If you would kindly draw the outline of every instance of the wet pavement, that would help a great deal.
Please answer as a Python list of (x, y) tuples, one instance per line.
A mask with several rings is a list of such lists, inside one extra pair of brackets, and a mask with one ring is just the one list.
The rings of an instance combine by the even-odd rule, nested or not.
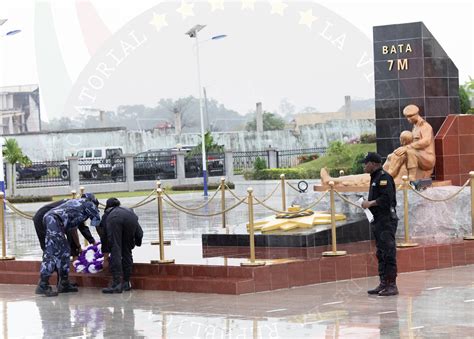
[(103, 295), (99, 289), (83, 288), (78, 293), (64, 294), (54, 298), (48, 298), (32, 294), (33, 285), (0, 285), (0, 314), (1, 332), (4, 338), (33, 337), (53, 338), (76, 337), (109, 337), (132, 338), (148, 337), (161, 338), (380, 338), (463, 338), (474, 337), (474, 283), (474, 265), (453, 268), (400, 274), (398, 282), (401, 295), (390, 297), (367, 296), (366, 290), (376, 285), (377, 278), (367, 278), (238, 296), (136, 290), (114, 295)]

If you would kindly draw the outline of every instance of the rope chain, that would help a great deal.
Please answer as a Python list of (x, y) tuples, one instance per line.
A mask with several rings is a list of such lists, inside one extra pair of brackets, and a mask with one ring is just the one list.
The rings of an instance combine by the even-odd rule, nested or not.
[(11, 203), (7, 200), (4, 200), (7, 206), (14, 212), (22, 217), (27, 219), (32, 220), (34, 215), (31, 215), (27, 213), (22, 211), (16, 207)]
[(292, 185), (290, 182), (286, 181), (287, 185), (294, 190), (299, 193), (300, 193), (300, 190)]
[(458, 191), (451, 195), (446, 198), (442, 199), (438, 199), (430, 198), (417, 191), (410, 185), (408, 185), (410, 189), (418, 195), (427, 200), (434, 202), (442, 202), (450, 200), (454, 198), (459, 195), (464, 188), (470, 183), (470, 179), (468, 179), (465, 183)]
[(163, 199), (164, 202), (182, 212), (193, 216), (202, 217), (210, 217), (220, 215), (224, 213), (226, 213), (242, 204), (247, 198), (248, 197), (244, 197), (244, 198), (240, 200), (234, 205), (222, 211), (214, 213), (208, 214), (201, 214), (195, 213), (185, 209), (180, 206), (175, 204), (171, 201), (166, 200), (168, 199)]
[[(280, 183), (279, 183), (268, 196), (263, 199), (262, 202), (264, 202), (271, 198), (277, 190), (280, 185)], [(242, 199), (239, 197), (226, 185), (226, 187), (234, 198), (238, 200)], [(256, 203), (253, 205), (258, 205), (261, 203)], [(248, 202), (244, 201), (245, 204), (248, 204)]]
[(276, 213), (281, 214), (291, 215), (300, 213), (305, 210), (310, 209), (317, 205), (326, 195), (329, 191), (330, 190), (326, 190), (321, 196), (321, 197), (314, 202), (308, 206), (300, 209), (299, 211), (293, 212), (292, 212), (277, 210), (267, 205), (263, 202), (258, 199), (259, 198), (254, 197), (254, 199), (264, 207)]
[(334, 190), (334, 191), (339, 198), (344, 201), (356, 207), (363, 209), (360, 205), (357, 205), (357, 204), (353, 202), (341, 195), (338, 191)]

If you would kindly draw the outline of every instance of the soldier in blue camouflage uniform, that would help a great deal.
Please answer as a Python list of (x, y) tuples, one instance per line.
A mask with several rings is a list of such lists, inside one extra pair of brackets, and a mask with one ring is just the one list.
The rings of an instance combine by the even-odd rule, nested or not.
[[(36, 294), (43, 294), (47, 296), (54, 296), (58, 293), (72, 292), (78, 292), (77, 287), (71, 285), (68, 278), (70, 262), (70, 250), (68, 242), (65, 236), (66, 231), (75, 228), (88, 219), (91, 219), (91, 226), (96, 226), (100, 224), (100, 214), (98, 208), (98, 202), (92, 193), (87, 193), (80, 199), (73, 199), (66, 202), (58, 207), (51, 209), (44, 217), (43, 222), (46, 226), (45, 250), (43, 254), (43, 259), (40, 270), (40, 281), (36, 289)], [(59, 273), (58, 292), (53, 292), (49, 284), (49, 278), (56, 269)]]

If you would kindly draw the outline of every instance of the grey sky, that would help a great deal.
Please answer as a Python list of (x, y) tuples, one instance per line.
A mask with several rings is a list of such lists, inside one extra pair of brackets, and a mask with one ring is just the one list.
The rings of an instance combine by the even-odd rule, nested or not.
[[(197, 22), (209, 25), (201, 33), (201, 42), (215, 34), (229, 34), (226, 39), (201, 43), (201, 61), (202, 83), (206, 87), (209, 96), (242, 113), (254, 108), (255, 102), (262, 101), (266, 110), (277, 111), (281, 99), (286, 98), (300, 109), (310, 105), (322, 111), (334, 111), (343, 104), (343, 95), (362, 98), (373, 97), (373, 83), (369, 80), (373, 65), (366, 63), (371, 55), (372, 26), (417, 21), (423, 21), (459, 68), (461, 84), (473, 74), (473, 5), (468, 1), (450, 2), (406, 1), (362, 2), (252, 1), (223, 2), (220, 8), (220, 1), (184, 2), (192, 6), (192, 11), (183, 12), (186, 8), (181, 1), (164, 2), (157, 5), (155, 1), (92, 1), (99, 17), (112, 36), (91, 55), (85, 38), (81, 31), (80, 21), (74, 1), (1, 0), (0, 17), (6, 17), (10, 20), (0, 28), (2, 32), (19, 27), (24, 31), (20, 35), (0, 39), (0, 86), (16, 84), (39, 83), (42, 91), (42, 102), (48, 117), (73, 114), (78, 106), (114, 109), (121, 104), (138, 104), (155, 105), (160, 98), (197, 95), (196, 67), (194, 42), (183, 33)], [(110, 50), (118, 53), (122, 41), (132, 45), (126, 59), (107, 73), (108, 77), (97, 73), (97, 65), (105, 63), (112, 68)], [(166, 16), (167, 25), (158, 30), (151, 23), (154, 13)], [(38, 5), (50, 8), (53, 21), (44, 23), (44, 17), (38, 18)], [(60, 51), (56, 53), (45, 32), (55, 32)], [(87, 92), (92, 101), (81, 95), (91, 78), (96, 92)], [(60, 63), (64, 63), (65, 73), (60, 75)]]

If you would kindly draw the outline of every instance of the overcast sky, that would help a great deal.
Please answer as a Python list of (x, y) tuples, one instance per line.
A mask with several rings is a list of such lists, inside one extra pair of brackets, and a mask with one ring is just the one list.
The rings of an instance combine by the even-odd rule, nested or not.
[[(369, 98), (374, 96), (372, 72), (372, 26), (423, 21), (458, 67), (461, 84), (473, 75), (473, 52), (474, 30), (472, 1), (384, 1), (362, 2), (324, 1), (218, 1), (181, 2), (89, 0), (85, 1), (61, 0), (56, 1), (0, 0), (0, 18), (10, 19), (0, 29), (1, 34), (18, 27), (23, 33), (0, 39), (0, 86), (39, 83), (41, 91), (44, 118), (71, 115), (85, 107), (115, 110), (120, 104), (142, 104), (153, 106), (162, 98), (198, 95), (195, 41), (183, 34), (196, 23), (208, 24), (200, 33), (201, 82), (210, 97), (243, 114), (255, 108), (255, 102), (262, 101), (265, 110), (278, 111), (281, 100), (285, 98), (299, 109), (310, 106), (322, 111), (334, 111), (344, 103), (344, 94), (356, 98)], [(224, 40), (209, 40), (213, 35), (228, 34)]]

